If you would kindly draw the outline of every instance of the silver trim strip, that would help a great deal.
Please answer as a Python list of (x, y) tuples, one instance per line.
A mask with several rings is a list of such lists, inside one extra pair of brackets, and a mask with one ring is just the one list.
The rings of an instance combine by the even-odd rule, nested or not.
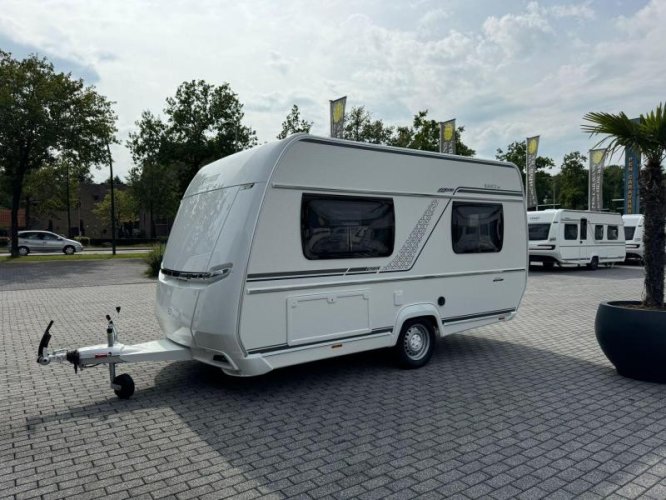
[[(366, 189), (335, 188), (333, 187), (328, 188), (311, 186), (272, 183), (271, 187), (277, 189), (286, 189), (304, 191), (335, 193), (358, 194), (377, 196), (406, 196), (417, 197), (440, 198), (461, 200), (482, 201), (508, 201), (523, 202), (523, 195), (516, 195), (514, 191), (492, 190), (488, 190), (483, 193), (478, 193), (478, 197), (487, 194), (491, 194), (502, 197), (500, 200), (496, 199), (465, 196), (461, 196), (454, 193), (449, 194), (445, 194), (437, 192), (428, 193), (396, 191), (385, 191)], [(456, 192), (460, 190), (463, 191), (469, 188), (457, 188)]]
[(461, 277), (468, 276), (489, 275), (518, 272), (526, 272), (526, 268), (508, 268), (510, 269), (491, 270), (475, 271), (471, 272), (441, 273), (429, 275), (417, 275), (393, 277), (386, 277), (378, 275), (378, 277), (371, 279), (330, 282), (311, 283), (265, 287), (247, 288), (246, 292), (248, 295), (264, 293), (288, 291), (340, 286), (351, 286), (355, 285), (379, 283), (428, 279), (434, 279), (450, 277)]
[(328, 341), (323, 341), (320, 343), (306, 344), (308, 345), (289, 347), (285, 349), (267, 352), (257, 354), (264, 357), (268, 357), (300, 351), (325, 347), (337, 344), (348, 343), (375, 339), (393, 335), (393, 330), (386, 332), (372, 333), (372, 332), (358, 336), (346, 337), (339, 338)]

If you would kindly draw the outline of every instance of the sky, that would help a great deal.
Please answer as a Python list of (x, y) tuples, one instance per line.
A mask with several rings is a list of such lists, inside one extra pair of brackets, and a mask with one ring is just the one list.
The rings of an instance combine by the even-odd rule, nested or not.
[[(373, 117), (393, 126), (410, 124), (416, 111), (428, 109), (430, 117), (442, 121), (453, 118), (466, 128), (462, 140), (483, 158), (494, 158), (497, 149), (528, 136), (540, 135), (539, 154), (552, 157), (558, 166), (566, 153), (577, 150), (585, 153), (598, 142), (581, 131), (584, 114), (590, 111), (624, 112), (633, 117), (649, 111), (666, 98), (666, 0), (586, 0), (582, 1), (466, 0), (268, 1), (179, 0), (141, 1), (0, 0), (0, 48), (19, 58), (35, 53), (50, 59), (58, 71), (71, 72), (114, 102), (120, 144), (113, 147), (114, 173), (123, 178), (132, 166), (130, 154), (124, 145), (143, 109), (161, 115), (166, 100), (184, 80), (203, 79), (212, 84), (228, 83), (244, 105), (244, 124), (255, 129), (260, 143), (274, 140), (293, 103), (299, 106), (303, 118), (314, 122), (312, 134), (328, 135), (329, 100), (346, 95), (348, 107), (364, 105)], [(108, 174), (101, 170), (94, 175), (99, 180)]]

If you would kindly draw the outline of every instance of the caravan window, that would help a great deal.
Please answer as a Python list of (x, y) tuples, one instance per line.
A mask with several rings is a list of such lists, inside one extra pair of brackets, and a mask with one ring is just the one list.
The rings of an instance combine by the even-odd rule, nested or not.
[(617, 240), (619, 235), (618, 226), (608, 226), (607, 231), (607, 236), (608, 240)]
[(595, 240), (603, 240), (604, 225), (595, 225)]
[(551, 225), (550, 223), (531, 223), (528, 225), (529, 235), (529, 241), (536, 241), (547, 240), (549, 233)]
[(624, 226), (625, 240), (633, 240), (636, 228), (635, 226)]
[(564, 239), (567, 240), (576, 240), (578, 236), (578, 225), (576, 224), (565, 224), (564, 227)]
[(301, 233), (303, 254), (308, 260), (382, 257), (391, 255), (393, 251), (395, 232), (395, 221), (393, 200), (389, 198), (374, 198), (343, 196), (303, 194), (301, 212)]
[(452, 240), (454, 252), (459, 254), (470, 253), (500, 252), (503, 245), (503, 208), (501, 204), (485, 204), (454, 202), (452, 212)]
[(584, 219), (581, 219), (580, 234), (580, 239), (583, 240), (587, 240), (587, 219), (582, 218)]

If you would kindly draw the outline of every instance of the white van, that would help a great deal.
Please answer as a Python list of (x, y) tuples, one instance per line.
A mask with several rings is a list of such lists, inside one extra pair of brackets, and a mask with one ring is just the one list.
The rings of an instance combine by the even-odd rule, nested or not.
[(640, 214), (628, 214), (622, 216), (624, 227), (626, 246), (626, 260), (633, 259), (643, 260), (644, 254), (643, 234), (644, 216)]
[(624, 261), (626, 253), (622, 217), (617, 213), (582, 211), (559, 209), (551, 209), (542, 211), (527, 212), (529, 235), (529, 262), (541, 262), (545, 268), (550, 269), (556, 264), (560, 266), (585, 265), (594, 271), (601, 264), (609, 265)]
[(231, 376), (256, 376), (281, 367), (378, 348), (394, 348), (403, 367), (418, 367), (428, 362), (438, 337), (510, 319), (516, 314), (527, 280), (527, 229), (522, 181), (519, 170), (512, 164), (345, 141), (300, 134), (221, 159), (201, 169), (185, 192), (167, 244), (157, 289), (157, 318), (168, 340), (137, 346), (105, 362), (157, 359), (195, 359), (218, 367)]

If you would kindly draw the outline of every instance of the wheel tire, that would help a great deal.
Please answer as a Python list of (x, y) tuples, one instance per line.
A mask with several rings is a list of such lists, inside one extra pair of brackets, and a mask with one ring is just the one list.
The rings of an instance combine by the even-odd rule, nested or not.
[(552, 270), (554, 267), (554, 263), (550, 261), (544, 261), (543, 264), (543, 268), (546, 270)]
[(597, 270), (599, 265), (599, 262), (598, 257), (593, 257), (591, 262), (587, 264), (588, 269), (593, 270)]
[(20, 256), (26, 256), (30, 253), (29, 248), (25, 247), (26, 246), (21, 246), (19, 247), (18, 248), (18, 252)]
[(131, 376), (127, 374), (122, 374), (115, 377), (112, 384), (120, 385), (120, 389), (113, 389), (118, 398), (123, 399), (128, 399), (134, 394), (135, 388), (134, 382)]
[(396, 345), (394, 349), (396, 354), (399, 365), (403, 368), (408, 369), (418, 368), (424, 366), (429, 360), (434, 352), (435, 344), (435, 335), (430, 322), (425, 319), (416, 319), (405, 322), (403, 326)]
[(73, 255), (75, 252), (75, 248), (73, 247), (74, 246), (68, 245), (63, 248), (63, 252), (67, 255)]

